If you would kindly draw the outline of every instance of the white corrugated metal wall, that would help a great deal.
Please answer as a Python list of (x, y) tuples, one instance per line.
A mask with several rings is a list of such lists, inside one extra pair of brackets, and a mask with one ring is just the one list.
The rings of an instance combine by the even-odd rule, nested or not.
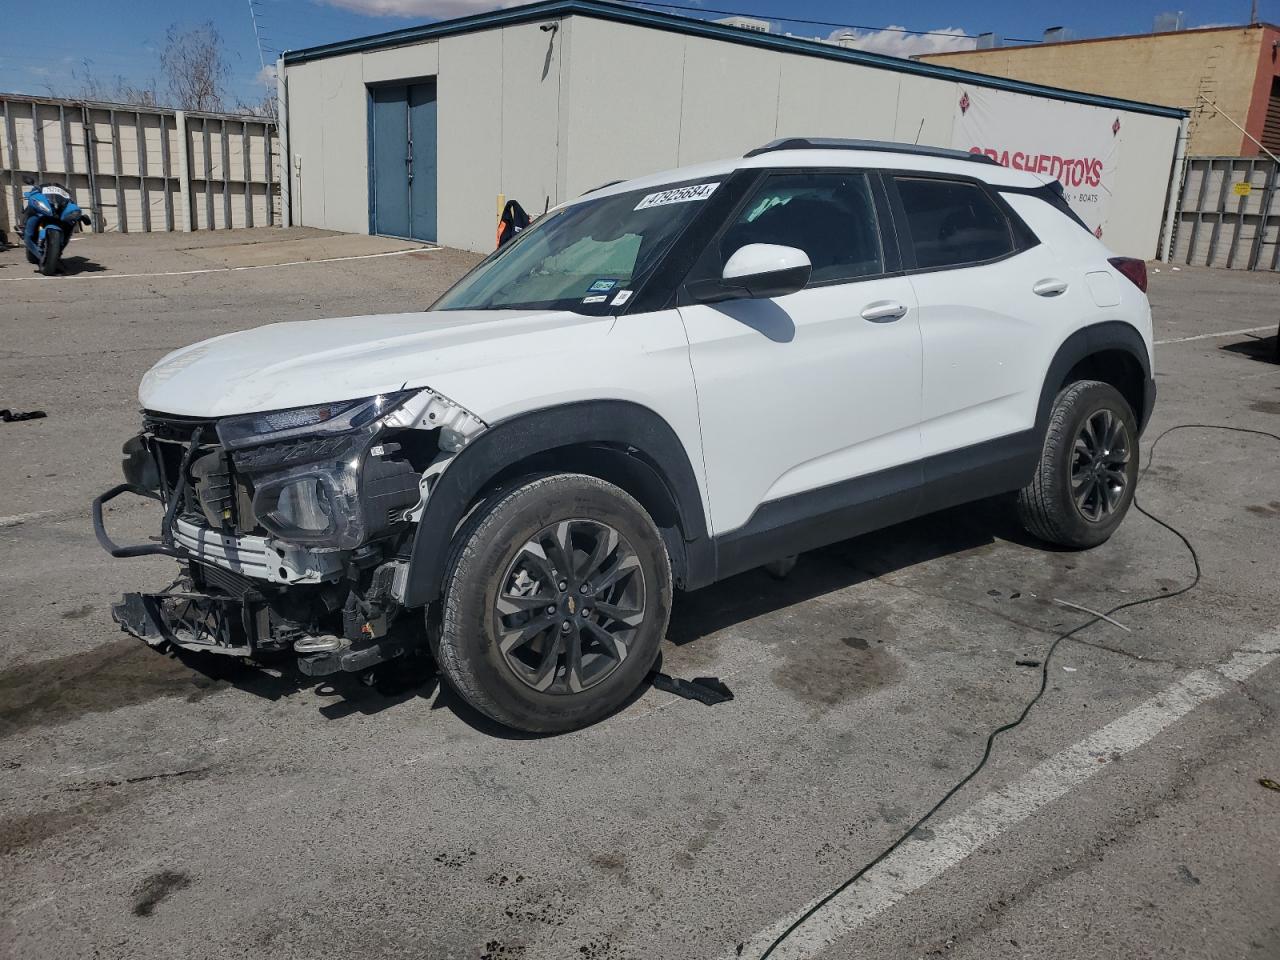
[(275, 123), (269, 119), (0, 94), (0, 185), (5, 193), (0, 228), (21, 223), (23, 175), (64, 181), (82, 207), (92, 212), (94, 232), (134, 232), (206, 229), (280, 224), (278, 181), (278, 145)]

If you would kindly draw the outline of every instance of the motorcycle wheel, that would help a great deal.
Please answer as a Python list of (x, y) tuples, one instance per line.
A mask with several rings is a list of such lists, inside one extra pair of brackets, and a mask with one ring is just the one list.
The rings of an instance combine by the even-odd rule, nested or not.
[(63, 244), (63, 236), (60, 231), (50, 230), (46, 234), (42, 257), (39, 267), (40, 273), (46, 276), (50, 276), (57, 272), (60, 262)]

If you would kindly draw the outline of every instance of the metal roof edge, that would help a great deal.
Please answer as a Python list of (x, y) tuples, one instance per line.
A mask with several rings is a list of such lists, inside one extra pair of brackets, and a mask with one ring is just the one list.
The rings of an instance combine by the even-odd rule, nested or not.
[(1142, 41), (1216, 32), (1262, 30), (1280, 31), (1280, 26), (1270, 22), (1261, 21), (1251, 24), (1228, 24), (1216, 26), (1193, 27), (1184, 29), (1134, 34), (1122, 34), (1111, 36), (1077, 38), (1067, 40), (1022, 42), (1015, 46), (1009, 45), (987, 48), (944, 51), (920, 55), (929, 59), (959, 57), (971, 54), (1001, 51), (1035, 50), (1119, 41)]
[(351, 53), (382, 49), (476, 31), (578, 13), (593, 12), (583, 8), (597, 5), (575, 0), (543, 0), (539, 2), (416, 26), (393, 31), (287, 51), (281, 55), (285, 66)]
[(1190, 115), (1186, 109), (1128, 100), (993, 76), (940, 65), (840, 47), (815, 40), (754, 32), (718, 23), (633, 8), (602, 0), (542, 0), (542, 2), (286, 52), (283, 56), (285, 66), (346, 54), (386, 48), (498, 27), (554, 18), (578, 15), (744, 45), (895, 71), (914, 75), (1071, 102), (1177, 119)]

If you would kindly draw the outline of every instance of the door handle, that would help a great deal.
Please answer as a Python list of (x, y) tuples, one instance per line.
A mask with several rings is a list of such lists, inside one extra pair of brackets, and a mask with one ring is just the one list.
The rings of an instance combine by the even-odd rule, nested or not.
[(876, 301), (863, 308), (860, 315), (865, 320), (878, 323), (891, 322), (902, 318), (909, 311), (906, 305), (892, 301)]
[(1042, 297), (1055, 297), (1065, 292), (1068, 288), (1068, 282), (1052, 278), (1047, 278), (1036, 283), (1032, 288), (1033, 293)]

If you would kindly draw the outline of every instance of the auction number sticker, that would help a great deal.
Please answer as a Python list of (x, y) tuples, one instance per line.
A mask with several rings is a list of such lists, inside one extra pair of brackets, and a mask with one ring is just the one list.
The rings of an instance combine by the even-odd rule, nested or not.
[(707, 200), (719, 186), (719, 182), (711, 183), (693, 185), (650, 194), (644, 197), (634, 209), (641, 210), (664, 205)]

